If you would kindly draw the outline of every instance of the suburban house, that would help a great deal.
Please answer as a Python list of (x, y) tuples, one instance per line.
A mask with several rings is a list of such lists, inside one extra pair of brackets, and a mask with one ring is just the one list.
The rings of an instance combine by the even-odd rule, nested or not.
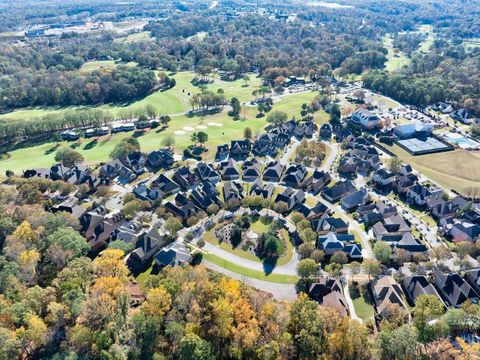
[(359, 109), (352, 114), (352, 120), (367, 129), (371, 129), (376, 128), (380, 120), (378, 116), (367, 110), (362, 108), (363, 109)]
[(160, 174), (156, 179), (152, 181), (151, 186), (152, 189), (158, 189), (162, 194), (164, 198), (177, 193), (180, 191), (180, 186), (175, 182), (168, 178), (165, 174)]
[(394, 173), (383, 168), (382, 168), (378, 170), (377, 170), (374, 175), (372, 180), (376, 185), (381, 187), (385, 187), (389, 186), (394, 183), (396, 179), (396, 175)]
[(250, 194), (252, 196), (258, 196), (263, 198), (264, 199), (270, 199), (273, 193), (274, 189), (274, 185), (269, 183), (263, 184), (261, 180), (259, 179), (253, 183), (252, 187), (251, 185)]
[(379, 278), (371, 285), (373, 298), (377, 312), (380, 316), (386, 315), (392, 305), (397, 305), (407, 311), (407, 306), (404, 300), (404, 294), (400, 286), (394, 279), (392, 276), (383, 276)]
[(304, 204), (301, 204), (297, 206), (296, 211), (302, 214), (306, 219), (311, 221), (312, 220), (319, 218), (323, 215), (329, 211), (329, 208), (320, 202), (318, 202), (315, 206), (311, 208)]
[(409, 175), (398, 175), (394, 184), (393, 183), (393, 188), (396, 193), (400, 195), (406, 195), (409, 190), (412, 187), (418, 183), (418, 178), (415, 174), (411, 174)]
[(453, 112), (454, 109), (453, 109), (452, 105), (444, 102), (438, 102), (431, 105), (431, 109), (435, 111), (441, 112), (443, 114), (448, 114), (452, 112)]
[(349, 224), (339, 218), (331, 217), (330, 218), (325, 212), (322, 216), (315, 218), (311, 220), (312, 229), (322, 236), (330, 232), (336, 233), (337, 234), (341, 234), (348, 233)]
[(312, 175), (306, 178), (304, 182), (304, 185), (307, 190), (313, 194), (317, 194), (330, 183), (331, 179), (331, 177), (330, 173), (322, 171), (316, 170), (315, 170)]
[(242, 180), (245, 182), (254, 182), (260, 179), (261, 175), (261, 164), (255, 159), (251, 160), (249, 160), (245, 161), (242, 165)]
[(276, 198), (275, 199), (275, 203), (283, 202), (286, 204), (289, 211), (293, 210), (294, 208), (304, 202), (305, 198), (305, 194), (303, 190), (297, 190), (290, 188), (286, 188), (282, 193), (278, 194)]
[(415, 305), (416, 300), (418, 296), (423, 295), (431, 295), (437, 297), (443, 304), (443, 301), (435, 287), (429, 281), (427, 277), (423, 275), (412, 275), (404, 278), (403, 285), (407, 298), (412, 305)]
[(440, 196), (442, 192), (440, 189), (431, 189), (423, 185), (417, 183), (409, 188), (406, 193), (407, 201), (411, 204), (415, 204), (419, 206), (423, 206), (427, 204), (427, 201), (431, 198), (436, 196)]
[(70, 214), (76, 218), (78, 219), (82, 218), (82, 217), (86, 212), (85, 208), (79, 205), (77, 205), (71, 200), (67, 200), (63, 202), (50, 208), (51, 213), (61, 212), (65, 212)]
[(249, 140), (233, 140), (232, 142), (231, 140), (230, 151), (230, 157), (239, 160), (246, 159), (250, 153), (251, 149), (251, 144)]
[(174, 202), (170, 201), (165, 204), (165, 209), (169, 212), (183, 221), (185, 221), (192, 216), (196, 215), (197, 209), (193, 201), (189, 199), (184, 195), (182, 193), (178, 193), (175, 198)]
[(160, 169), (167, 169), (171, 167), (174, 163), (174, 159), (172, 151), (165, 149), (161, 149), (163, 150), (158, 150), (150, 152), (147, 156), (147, 167), (154, 172)]
[(451, 200), (445, 200), (441, 198), (432, 198), (427, 201), (427, 207), (434, 218), (438, 220), (445, 218), (452, 217), (456, 215), (458, 211), (467, 209), (471, 204), (469, 201), (459, 196), (458, 196)]
[(296, 188), (299, 188), (302, 184), (303, 181), (307, 174), (307, 170), (304, 165), (298, 164), (290, 164), (286, 169), (283, 174), (282, 180), (281, 181), (284, 185)]
[(146, 184), (140, 184), (136, 186), (135, 186), (132, 191), (135, 196), (139, 199), (143, 201), (149, 201), (152, 205), (156, 203), (159, 199), (161, 199), (163, 194), (162, 193), (159, 189), (153, 189), (149, 188)]
[(458, 121), (462, 123), (467, 125), (471, 125), (474, 121), (475, 123), (475, 118), (465, 109), (460, 109), (451, 113), (450, 116), (453, 120)]
[(350, 260), (357, 260), (362, 259), (362, 249), (360, 245), (354, 242), (355, 238), (354, 235), (346, 234), (336, 234), (330, 231), (328, 234), (321, 236), (317, 239), (316, 246), (319, 249), (324, 251), (325, 255), (330, 256), (338, 252), (344, 252)]
[(386, 241), (399, 241), (403, 236), (403, 235), (411, 232), (411, 229), (402, 216), (396, 214), (381, 220), (374, 224), (372, 228), (374, 236), (377, 240)]
[(356, 190), (352, 182), (348, 181), (342, 181), (337, 183), (333, 186), (328, 188), (325, 188), (322, 192), (322, 197), (326, 200), (332, 203), (334, 203), (340, 200), (343, 196)]
[(330, 140), (332, 135), (332, 128), (330, 124), (326, 123), (327, 124), (323, 124), (320, 128), (320, 136), (321, 138), (326, 140)]
[(274, 161), (270, 161), (266, 166), (263, 175), (263, 179), (264, 181), (273, 182), (280, 182), (284, 169), (284, 167), (279, 161), (275, 160)]
[(457, 242), (462, 241), (469, 241), (474, 242), (480, 238), (480, 225), (466, 221), (459, 221), (447, 227), (448, 229), (447, 233), (452, 240)]
[(134, 250), (127, 255), (124, 260), (130, 270), (135, 273), (142, 271), (148, 266), (153, 257), (166, 243), (165, 234), (160, 231), (158, 227), (155, 227), (143, 233), (142, 233), (134, 243)]
[(201, 181), (199, 175), (195, 172), (191, 172), (187, 166), (183, 166), (175, 170), (173, 177), (173, 181), (180, 185), (181, 189), (184, 191), (195, 188)]
[(144, 154), (138, 151), (137, 151), (120, 158), (121, 162), (128, 168), (134, 172), (137, 176), (145, 172), (145, 168), (147, 161), (147, 160)]
[(223, 189), (224, 201), (228, 203), (229, 202), (233, 200), (239, 201), (239, 202), (244, 198), (243, 191), (243, 187), (241, 183), (240, 182), (232, 181), (225, 181), (223, 185)]
[(217, 145), (217, 150), (215, 158), (216, 161), (224, 161), (228, 159), (230, 153), (230, 149), (228, 144)]
[(450, 306), (455, 307), (460, 307), (465, 301), (470, 300), (474, 302), (478, 300), (479, 296), (473, 289), (459, 274), (455, 273), (444, 273), (439, 269), (435, 267), (434, 272), (435, 284), (441, 294)]
[(203, 184), (191, 191), (190, 198), (194, 203), (198, 207), (205, 210), (211, 205), (216, 205), (220, 208), (222, 204), (221, 200), (219, 198), (219, 194), (215, 186), (208, 182), (204, 182)]
[(232, 157), (228, 161), (222, 162), (220, 168), (221, 176), (222, 180), (226, 180), (230, 181), (239, 179), (240, 175), (240, 174), (237, 163)]
[(352, 211), (360, 206), (362, 206), (370, 202), (370, 197), (367, 190), (365, 189), (360, 189), (362, 190), (355, 191), (347, 194), (342, 198), (341, 203), (342, 208), (347, 211)]
[(99, 175), (100, 179), (107, 180), (112, 180), (118, 178), (119, 183), (125, 184), (130, 182), (137, 178), (137, 174), (133, 171), (125, 166), (120, 160), (116, 159), (101, 166), (99, 170)]
[(154, 256), (154, 267), (161, 269), (167, 266), (180, 266), (189, 263), (192, 259), (190, 252), (186, 246), (181, 242), (177, 241), (162, 249)]
[(339, 279), (328, 279), (323, 276), (318, 276), (315, 283), (311, 284), (309, 291), (309, 296), (313, 299), (320, 303), (322, 306), (334, 308), (340, 312), (344, 316), (348, 315), (348, 304), (347, 304), (343, 289), (343, 285)]
[(477, 293), (480, 294), (480, 269), (474, 269), (466, 271), (466, 279), (468, 282)]
[(213, 169), (211, 165), (206, 163), (200, 162), (199, 164), (198, 162), (196, 169), (195, 169), (198, 175), (202, 181), (208, 181), (214, 184), (215, 184), (220, 181), (220, 175)]
[(390, 217), (398, 214), (397, 210), (395, 206), (388, 205), (382, 201), (378, 201), (374, 204), (371, 204), (359, 207), (357, 211), (363, 222), (367, 225), (371, 225)]

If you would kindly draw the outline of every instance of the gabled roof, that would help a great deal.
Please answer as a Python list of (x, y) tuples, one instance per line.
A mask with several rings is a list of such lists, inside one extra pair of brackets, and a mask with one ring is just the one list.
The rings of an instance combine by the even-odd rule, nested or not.
[(421, 295), (431, 295), (435, 296), (443, 302), (440, 296), (434, 286), (428, 280), (426, 276), (422, 275), (412, 275), (406, 277), (403, 281), (404, 287), (409, 298), (412, 303), (415, 303), (416, 298)]
[(476, 300), (479, 296), (465, 280), (461, 278), (459, 274), (455, 273), (443, 273), (440, 269), (436, 268), (434, 269), (435, 283), (437, 287), (441, 293), (446, 299), (451, 306), (458, 307), (468, 299), (472, 300)]
[(399, 284), (395, 281), (393, 277), (389, 276), (384, 276), (376, 280), (372, 287), (372, 291), (378, 314), (381, 314), (387, 309), (390, 304), (396, 304), (400, 306), (405, 309), (408, 309), (403, 299), (403, 292)]

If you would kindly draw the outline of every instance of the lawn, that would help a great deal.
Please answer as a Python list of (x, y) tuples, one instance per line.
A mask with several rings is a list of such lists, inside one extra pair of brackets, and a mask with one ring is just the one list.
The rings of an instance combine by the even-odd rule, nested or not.
[(356, 299), (352, 299), (352, 300), (356, 315), (360, 318), (365, 321), (365, 320), (372, 319), (374, 315), (374, 311), (373, 306), (366, 303), (363, 297), (360, 297)]
[(53, 164), (56, 150), (64, 146), (71, 146), (83, 155), (87, 163), (91, 165), (109, 160), (109, 155), (116, 144), (126, 137), (135, 136), (140, 143), (142, 151), (151, 151), (161, 147), (161, 139), (170, 134), (175, 138), (176, 153), (180, 153), (191, 144), (191, 134), (195, 131), (204, 131), (208, 133), (209, 137), (206, 147), (208, 151), (202, 157), (209, 160), (214, 159), (217, 145), (229, 142), (233, 139), (241, 139), (245, 128), (250, 127), (254, 132), (261, 129), (265, 124), (265, 119), (257, 119), (254, 115), (248, 116), (246, 120), (235, 121), (224, 112), (203, 117), (190, 118), (184, 115), (173, 117), (169, 127), (164, 131), (154, 129), (144, 132), (131, 132), (101, 137), (97, 143), (94, 139), (81, 139), (77, 147), (75, 143), (60, 142), (58, 148), (56, 142), (50, 142), (11, 151), (6, 159), (0, 161), (0, 174), (4, 174), (6, 170), (11, 170), (19, 174), (21, 170), (37, 167), (48, 167)]
[(102, 69), (113, 69), (117, 67), (117, 66), (121, 64), (132, 67), (137, 66), (137, 63), (133, 62), (126, 63), (122, 63), (111, 60), (108, 60), (104, 61), (90, 61), (85, 63), (81, 66), (80, 71), (82, 73), (89, 73), (96, 70)]
[(297, 276), (290, 275), (286, 275), (272, 274), (266, 275), (265, 273), (249, 269), (230, 262), (223, 259), (215, 255), (211, 254), (204, 254), (202, 258), (212, 263), (225, 269), (247, 277), (269, 282), (284, 284), (295, 284), (298, 280)]
[(115, 39), (114, 42), (121, 43), (131, 43), (145, 41), (149, 41), (153, 40), (150, 31), (140, 31), (142, 32), (137, 32), (126, 36), (121, 38)]
[(396, 52), (393, 47), (393, 39), (390, 35), (386, 35), (383, 39), (383, 43), (384, 47), (388, 50), (387, 58), (388, 60), (386, 64), (386, 70), (390, 72), (400, 70), (404, 66), (409, 64), (410, 60), (403, 52), (399, 51)]
[[(59, 142), (59, 146), (54, 142), (49, 142), (37, 145), (17, 149), (9, 152), (9, 157), (0, 161), (0, 174), (4, 174), (6, 170), (11, 170), (18, 174), (23, 170), (30, 168), (51, 166), (54, 162), (54, 156), (57, 149), (63, 146), (72, 146), (84, 156), (86, 163), (92, 165), (109, 160), (109, 155), (116, 144), (126, 137), (134, 135), (138, 138), (142, 151), (150, 151), (160, 148), (161, 140), (166, 136), (174, 136), (176, 153), (182, 153), (185, 148), (191, 144), (191, 134), (195, 131), (204, 131), (208, 133), (209, 139), (205, 145), (208, 151), (202, 156), (206, 160), (214, 159), (217, 145), (228, 143), (233, 139), (241, 139), (245, 128), (250, 127), (254, 133), (261, 130), (266, 125), (265, 118), (256, 118), (257, 110), (253, 107), (247, 107), (246, 120), (233, 120), (225, 111), (211, 115), (190, 117), (183, 115), (173, 116), (168, 128), (164, 131), (154, 129), (144, 132), (131, 132), (101, 137), (97, 143), (92, 139), (81, 139), (78, 146), (73, 143)], [(284, 102), (290, 104), (295, 103), (300, 107), (301, 101), (297, 98), (304, 99), (304, 93), (284, 97), (275, 105), (284, 107)], [(180, 100), (176, 97), (182, 90), (176, 89), (177, 94), (167, 94), (173, 102), (182, 103), (187, 98), (179, 96)], [(38, 116), (46, 110), (37, 109), (33, 110)], [(186, 73), (176, 74), (183, 76), (185, 81)], [(167, 92), (157, 95), (163, 97)], [(169, 106), (176, 106), (172, 102)]]
[(403, 161), (410, 164), (413, 168), (448, 190), (454, 189), (462, 193), (465, 188), (471, 186), (477, 188), (480, 180), (480, 154), (460, 149), (452, 151), (440, 153), (417, 156), (413, 156), (395, 144), (390, 149)]
[[(263, 261), (253, 253), (248, 251), (243, 251), (240, 246), (233, 248), (230, 244), (224, 243), (226, 242), (219, 243), (218, 239), (214, 236), (214, 229), (213, 229), (206, 232), (204, 236), (205, 241), (209, 243), (233, 254), (240, 257), (253, 261), (261, 263)], [(275, 266), (281, 266), (286, 264), (290, 262), (292, 258), (293, 252), (293, 245), (291, 241), (288, 233), (285, 229), (281, 229), (282, 237), (288, 239), (286, 242), (286, 250), (285, 255), (279, 258)], [(251, 224), (250, 230), (260, 235), (268, 230), (268, 225), (264, 224), (260, 221), (257, 221)]]
[[(193, 72), (179, 72), (172, 76), (176, 81), (176, 86), (168, 90), (155, 92), (142, 99), (126, 105), (106, 105), (98, 106), (98, 108), (111, 111), (115, 117), (120, 117), (125, 110), (133, 110), (145, 107), (148, 104), (153, 105), (160, 114), (175, 114), (184, 113), (191, 109), (190, 99), (193, 94), (201, 92), (199, 88), (192, 85), (191, 82), (195, 75)], [(246, 87), (244, 81), (240, 80), (229, 82), (220, 80), (216, 75), (213, 83), (207, 86), (207, 90), (216, 92), (220, 88), (224, 90), (225, 98), (230, 99), (235, 96), (242, 102), (247, 102), (253, 99), (252, 91), (258, 88), (261, 83), (260, 79), (251, 74), (251, 79)], [(88, 108), (84, 106), (72, 106), (63, 108), (53, 107), (41, 107), (20, 109), (12, 112), (0, 115), (0, 119), (5, 118), (32, 118), (55, 113), (60, 113), (66, 110), (76, 110)], [(91, 71), (102, 66), (113, 68), (116, 64), (112, 61), (103, 61), (101, 62), (91, 62), (84, 64), (83, 71)]]

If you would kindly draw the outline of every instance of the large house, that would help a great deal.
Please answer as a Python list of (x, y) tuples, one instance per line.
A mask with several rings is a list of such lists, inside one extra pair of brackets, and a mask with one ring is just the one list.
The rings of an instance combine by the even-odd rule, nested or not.
[(455, 273), (444, 273), (439, 269), (435, 267), (434, 272), (435, 283), (441, 295), (443, 296), (450, 306), (455, 307), (460, 307), (465, 301), (470, 300), (474, 302), (478, 300), (479, 296), (473, 289), (459, 274)]
[(263, 175), (263, 179), (264, 181), (273, 182), (280, 182), (284, 169), (284, 167), (279, 161), (275, 160), (268, 163), (265, 168)]
[(367, 129), (371, 129), (375, 128), (378, 124), (380, 120), (378, 116), (367, 110), (362, 108), (356, 111), (352, 114), (352, 120)]
[(400, 286), (394, 279), (392, 276), (384, 276), (377, 279), (372, 285), (372, 293), (375, 304), (376, 309), (378, 314), (382, 316), (386, 315), (389, 311), (392, 305), (397, 305), (407, 311), (407, 306), (404, 300), (404, 294)]
[(423, 275), (412, 275), (404, 278), (403, 283), (404, 288), (408, 299), (413, 306), (416, 302), (416, 299), (421, 295), (431, 295), (437, 297), (443, 304), (443, 301), (433, 284), (429, 282), (428, 278)]
[(316, 243), (316, 247), (324, 252), (326, 256), (330, 256), (338, 252), (344, 252), (350, 260), (357, 260), (362, 259), (362, 249), (359, 244), (355, 243), (355, 239), (354, 235), (346, 234), (336, 234), (332, 232), (318, 238)]
[(316, 282), (312, 284), (309, 289), (309, 296), (313, 299), (319, 302), (322, 306), (329, 307), (333, 308), (337, 310), (343, 315), (348, 315), (348, 304), (346, 300), (341, 282), (337, 279), (328, 279), (320, 275), (316, 280)]
[(343, 181), (337, 183), (333, 186), (328, 188), (325, 188), (322, 192), (322, 197), (326, 200), (332, 203), (339, 201), (342, 197), (352, 192), (356, 191), (356, 190), (353, 184), (349, 181)]

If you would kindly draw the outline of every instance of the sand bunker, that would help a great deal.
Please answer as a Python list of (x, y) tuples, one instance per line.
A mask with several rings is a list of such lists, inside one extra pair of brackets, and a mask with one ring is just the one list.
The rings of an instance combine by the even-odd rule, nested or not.
[(192, 131), (195, 129), (192, 127), (187, 127), (189, 126), (181, 128), (186, 131)]
[(197, 129), (207, 129), (207, 126), (201, 125), (196, 126)]
[(176, 131), (173, 133), (176, 135), (183, 135), (187, 132), (180, 130)]
[(214, 122), (209, 122), (208, 125), (210, 126), (214, 126), (219, 127), (223, 126), (223, 124)]

